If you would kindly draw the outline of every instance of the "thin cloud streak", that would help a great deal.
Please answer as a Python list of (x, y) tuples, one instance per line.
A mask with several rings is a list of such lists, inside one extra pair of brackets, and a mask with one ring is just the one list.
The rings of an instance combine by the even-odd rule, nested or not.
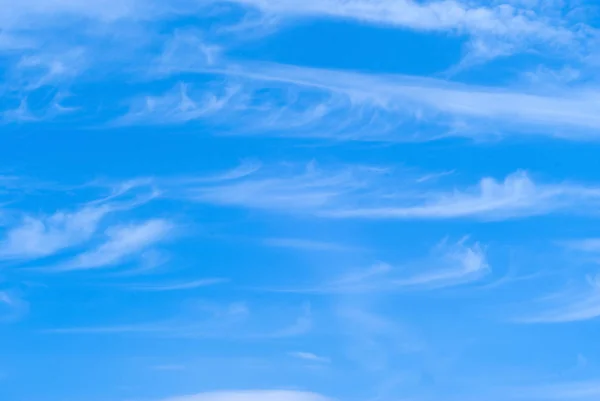
[(274, 316), (267, 313), (258, 316), (254, 310), (253, 314), (244, 304), (233, 303), (226, 306), (210, 305), (200, 315), (187, 313), (181, 318), (150, 322), (116, 325), (69, 327), (46, 329), (42, 333), (61, 335), (123, 335), (148, 336), (170, 338), (211, 338), (254, 341), (275, 340), (298, 337), (305, 335), (312, 329), (312, 318), (310, 305), (304, 305), (301, 312), (294, 318), (290, 319), (289, 313), (278, 314)]
[(508, 118), (517, 123), (523, 124), (530, 130), (538, 126), (547, 126), (551, 125), (586, 128), (598, 128), (600, 124), (598, 104), (592, 100), (597, 96), (596, 91), (568, 92), (552, 96), (487, 87), (471, 86), (433, 79), (396, 75), (369, 75), (345, 71), (317, 69), (294, 66), (263, 63), (246, 64), (241, 69), (230, 68), (222, 71), (227, 74), (243, 76), (257, 80), (280, 82), (327, 91), (347, 96), (350, 101), (357, 103), (368, 102), (386, 110), (407, 110), (409, 114), (427, 116), (428, 111), (448, 116), (467, 117), (482, 121), (493, 121), (499, 123)]
[(569, 381), (550, 384), (546, 384), (535, 386), (510, 389), (505, 392), (508, 399), (522, 400), (547, 400), (592, 401), (597, 400), (600, 395), (600, 382), (592, 380), (582, 380), (580, 381)]
[[(430, 140), (450, 136), (470, 137), (479, 139), (510, 135), (527, 135), (548, 136), (569, 140), (598, 140), (596, 131), (600, 126), (600, 107), (596, 101), (599, 92), (593, 88), (583, 89), (566, 89), (540, 93), (453, 83), (448, 81), (413, 76), (365, 74), (355, 72), (266, 63), (246, 62), (242, 63), (228, 62), (219, 67), (202, 67), (195, 70), (199, 74), (227, 79), (231, 84), (224, 89), (216, 90), (210, 86), (182, 92), (178, 87), (162, 94), (138, 97), (132, 100), (130, 111), (118, 120), (118, 124), (180, 124), (198, 120), (217, 126), (230, 135), (256, 135), (323, 138), (333, 140), (401, 141)], [(234, 127), (229, 125), (232, 120), (244, 122)]]
[(531, 307), (539, 311), (523, 316), (512, 319), (513, 322), (527, 324), (553, 324), (586, 321), (596, 319), (600, 317), (600, 277), (588, 277), (586, 286), (582, 287), (574, 288), (548, 296), (541, 301), (542, 305), (532, 305)]
[(600, 199), (600, 188), (569, 184), (537, 184), (524, 172), (517, 172), (508, 176), (502, 181), (498, 181), (493, 178), (483, 178), (478, 185), (461, 191), (431, 193), (425, 194), (425, 202), (419, 204), (364, 208), (343, 209), (323, 212), (323, 216), (335, 218), (398, 219), (436, 219), (475, 218), (487, 220), (502, 220), (521, 217), (545, 215), (556, 212), (576, 211), (577, 205), (596, 204)]
[(243, 179), (232, 182), (186, 188), (182, 192), (182, 196), (189, 201), (227, 206), (233, 206), (280, 211), (303, 211), (318, 210), (340, 199), (345, 195), (360, 189), (363, 184), (355, 177), (361, 172), (357, 169), (323, 172), (314, 163), (310, 163), (302, 170), (292, 169), (280, 170), (278, 174), (269, 173), (256, 175), (248, 175)]
[(6, 290), (0, 290), (0, 323), (12, 322), (19, 319), (23, 316), (26, 315), (29, 309), (29, 305), (19, 294), (14, 291)]
[(189, 290), (223, 284), (229, 282), (229, 279), (218, 278), (206, 279), (176, 283), (150, 284), (142, 284), (128, 285), (127, 290), (137, 291), (160, 292), (172, 291)]
[[(182, 200), (223, 206), (256, 209), (271, 212), (308, 214), (321, 218), (339, 219), (426, 220), (473, 219), (484, 221), (506, 220), (559, 213), (573, 214), (582, 213), (593, 213), (593, 206), (600, 204), (600, 187), (567, 182), (547, 183), (538, 183), (525, 171), (517, 171), (501, 180), (491, 177), (482, 178), (478, 184), (450, 190), (436, 189), (417, 183), (409, 177), (399, 177), (386, 169), (348, 166), (342, 169), (321, 168), (313, 162), (304, 169), (277, 170), (277, 175), (267, 170), (253, 172), (237, 180), (209, 185), (192, 185), (174, 190)], [(307, 244), (288, 242), (287, 245), (311, 247)]]
[(309, 352), (305, 352), (297, 351), (295, 352), (290, 352), (289, 355), (295, 358), (303, 360), (308, 362), (312, 362), (324, 364), (327, 364), (332, 363), (331, 362), (330, 358), (323, 357)]
[[(484, 249), (477, 243), (470, 245), (466, 244), (466, 238), (454, 244), (449, 244), (445, 241), (437, 245), (430, 256), (422, 260), (409, 262), (399, 268), (385, 263), (378, 263), (365, 270), (355, 271), (326, 283), (307, 288), (274, 290), (278, 292), (321, 294), (353, 294), (419, 290), (432, 290), (467, 284), (480, 280), (491, 272)], [(403, 270), (402, 274), (397, 272)]]

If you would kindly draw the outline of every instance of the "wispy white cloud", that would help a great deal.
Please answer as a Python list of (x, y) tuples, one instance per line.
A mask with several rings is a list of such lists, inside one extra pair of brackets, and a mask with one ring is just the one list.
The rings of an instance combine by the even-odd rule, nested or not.
[(107, 204), (94, 207), (85, 207), (73, 212), (58, 212), (47, 217), (40, 217), (26, 216), (20, 224), (9, 229), (4, 238), (0, 243), (0, 257), (6, 259), (33, 259), (48, 256), (63, 250), (82, 244), (90, 239), (97, 229), (101, 221), (112, 209)]
[[(92, 183), (76, 186), (61, 185), (31, 181), (24, 178), (8, 177), (1, 184), (12, 199), (31, 199), (43, 205), (57, 193), (65, 191), (94, 199), (79, 203), (75, 206), (66, 206), (62, 209), (33, 213), (25, 209), (21, 211), (17, 204), (3, 210), (5, 219), (2, 223), (0, 241), (0, 260), (28, 261), (47, 257), (78, 249), (94, 239), (100, 229), (112, 223), (108, 218), (128, 212), (155, 199), (157, 195), (149, 182), (134, 184), (132, 182), (110, 185), (111, 195), (102, 197), (104, 188), (98, 193), (98, 185)], [(146, 194), (146, 189), (150, 189)]]
[[(523, 91), (457, 84), (440, 80), (398, 75), (370, 75), (343, 71), (316, 69), (302, 67), (259, 63), (246, 65), (244, 69), (229, 68), (226, 73), (253, 79), (283, 83), (346, 97), (346, 101), (337, 103), (364, 107), (368, 105), (382, 112), (393, 111), (402, 124), (392, 125), (400, 132), (410, 131), (410, 122), (428, 122), (452, 128), (458, 122), (474, 124), (489, 122), (500, 124), (504, 131), (516, 131), (523, 134), (526, 129), (532, 134), (561, 136), (560, 130), (547, 130), (552, 126), (586, 129), (597, 128), (600, 124), (597, 105), (594, 101), (597, 92), (592, 88), (576, 91), (563, 90), (559, 92), (538, 94), (532, 91)], [(569, 132), (572, 139), (594, 138), (593, 132)], [(480, 125), (483, 131), (491, 132), (488, 125)], [(539, 127), (544, 127), (546, 132), (542, 131)], [(512, 122), (508, 125), (506, 119)]]
[(203, 39), (203, 35), (201, 31), (183, 31), (179, 30), (174, 32), (172, 36), (165, 44), (161, 54), (150, 66), (150, 71), (147, 73), (152, 76), (169, 76), (177, 73), (194, 72), (216, 64), (220, 61), (221, 53), (222, 49), (216, 45), (206, 43)]
[(95, 249), (80, 254), (71, 260), (54, 269), (58, 271), (90, 269), (115, 266), (128, 261), (150, 247), (168, 238), (169, 234), (173, 233), (174, 226), (170, 221), (159, 219), (154, 219), (142, 223), (123, 226), (111, 227), (106, 232), (108, 239), (102, 244)]
[(455, 173), (455, 170), (451, 170), (449, 171), (445, 171), (443, 172), (426, 174), (416, 179), (416, 182), (421, 183), (427, 182), (430, 181), (435, 181), (447, 176), (449, 176)]
[(455, 219), (502, 220), (559, 213), (591, 213), (600, 200), (600, 186), (563, 182), (547, 183), (537, 182), (525, 171), (517, 171), (501, 180), (491, 177), (482, 178), (478, 184), (461, 188), (446, 189), (442, 186), (424, 186), (408, 176), (400, 176), (389, 169), (349, 166), (339, 169), (323, 168), (313, 163), (303, 169), (293, 166), (273, 172), (268, 169), (258, 170), (237, 180), (206, 185), (184, 185), (176, 191), (178, 197), (191, 201), (224, 206), (258, 209), (274, 212), (311, 214), (322, 218), (349, 219)]
[(506, 43), (523, 51), (535, 46), (552, 43), (555, 47), (573, 45), (585, 40), (590, 28), (581, 24), (577, 25), (570, 19), (562, 19), (562, 13), (542, 12), (561, 10), (557, 7), (533, 8), (517, 3), (497, 5), (449, 0), (443, 1), (420, 2), (409, 0), (390, 2), (367, 0), (354, 0), (350, 2), (339, 0), (308, 1), (290, 0), (281, 1), (269, 0), (212, 0), (204, 2), (181, 2), (166, 4), (156, 1), (126, 1), (104, 0), (89, 8), (76, 1), (58, 1), (47, 4), (37, 0), (29, 0), (14, 7), (0, 19), (0, 24), (4, 29), (7, 43), (29, 43), (31, 38), (15, 27), (21, 27), (20, 22), (29, 21), (29, 29), (39, 29), (53, 24), (84, 22), (109, 25), (163, 20), (178, 15), (193, 15), (210, 5), (218, 5), (224, 3), (235, 3), (243, 7), (261, 11), (264, 16), (255, 19), (262, 21), (275, 16), (296, 18), (307, 17), (346, 19), (364, 23), (424, 31), (449, 31), (470, 36), (475, 42), (495, 39), (496, 43)]
[(15, 90), (30, 91), (37, 89), (45, 85), (56, 85), (60, 87), (76, 78), (86, 67), (86, 58), (85, 49), (76, 46), (75, 48), (67, 50), (63, 53), (42, 53), (26, 55), (19, 60), (10, 73), (10, 84)]
[(260, 170), (262, 166), (260, 162), (247, 160), (242, 162), (239, 166), (225, 172), (219, 174), (193, 178), (187, 181), (189, 183), (199, 183), (203, 182), (207, 183), (212, 182), (218, 182), (234, 180), (246, 177)]
[(597, 400), (600, 395), (600, 382), (592, 380), (581, 380), (583, 381), (560, 382), (535, 386), (516, 388), (508, 391), (507, 397), (511, 399), (542, 400), (547, 400), (590, 401)]
[(295, 358), (310, 362), (327, 364), (331, 362), (330, 358), (323, 357), (309, 352), (295, 351), (297, 352), (290, 352), (289, 355)]
[(346, 354), (349, 359), (360, 365), (360, 368), (366, 371), (375, 371), (380, 375), (388, 372), (394, 364), (394, 360), (402, 359), (408, 354), (421, 353), (426, 347), (426, 343), (420, 335), (396, 318), (377, 313), (362, 304), (351, 301), (340, 304), (334, 311), (336, 319), (341, 325), (345, 337), (348, 342)]
[(535, 304), (530, 306), (533, 312), (518, 317), (512, 320), (519, 323), (564, 323), (591, 320), (600, 317), (600, 278), (596, 277), (588, 277), (585, 286), (579, 285), (547, 296), (541, 299)]
[(116, 325), (101, 325), (55, 328), (44, 330), (47, 334), (80, 335), (137, 335), (154, 336), (170, 338), (212, 338), (238, 340), (263, 341), (267, 340), (272, 341), (304, 336), (312, 329), (312, 317), (310, 305), (304, 305), (299, 313), (290, 309), (280, 307), (273, 311), (268, 308), (260, 308), (252, 309), (245, 303), (234, 302), (229, 304), (223, 305), (211, 303), (197, 305), (194, 309), (180, 312), (175, 318), (138, 323), (131, 323)]
[[(40, 24), (64, 17), (70, 16), (74, 17), (104, 20), (109, 21), (134, 15), (139, 6), (138, 2), (127, 0), (122, 2), (111, 0), (105, 0), (97, 2), (89, 6), (79, 1), (67, 0), (61, 0), (50, 3), (39, 0), (26, 0), (10, 8), (6, 7), (7, 11), (3, 16), (2, 21), (5, 26), (10, 26), (17, 23), (22, 19), (34, 18), (36, 23)], [(7, 5), (8, 1), (2, 1), (2, 5)]]
[[(119, 74), (131, 74), (137, 80), (152, 81), (172, 75), (202, 73), (218, 78), (205, 86), (206, 79), (191, 79), (165, 92), (134, 96), (127, 113), (112, 124), (181, 124), (200, 120), (219, 125), (219, 132), (322, 137), (339, 139), (407, 140), (435, 138), (446, 135), (486, 136), (512, 132), (567, 137), (571, 139), (596, 139), (595, 131), (600, 125), (596, 88), (517, 91), (457, 84), (408, 76), (375, 75), (261, 63), (236, 62), (223, 58), (220, 45), (211, 44), (205, 31), (176, 31), (160, 35), (152, 23), (179, 16), (198, 15), (200, 10), (223, 2), (216, 0), (201, 3), (183, 2), (166, 5), (156, 1), (119, 3), (107, 0), (106, 5), (114, 12), (100, 11), (95, 13), (69, 2), (42, 6), (33, 0), (11, 12), (11, 17), (0, 21), (6, 30), (22, 31), (20, 21), (27, 21), (26, 37), (33, 40), (33, 49), (42, 49), (40, 42), (53, 42), (48, 51), (29, 51), (15, 60), (10, 73), (19, 90), (9, 92), (14, 106), (3, 112), (6, 119), (21, 120), (52, 117), (73, 109), (54, 99), (48, 100), (42, 111), (27, 108), (27, 94), (33, 89), (47, 84), (66, 94), (75, 78), (97, 79), (107, 73), (94, 70), (97, 66), (119, 66)], [(470, 53), (480, 59), (515, 52), (546, 43), (546, 49), (589, 49), (594, 35), (592, 28), (562, 18), (562, 12), (543, 14), (540, 9), (532, 10), (509, 5), (479, 6), (456, 1), (418, 2), (404, 0), (395, 3), (367, 0), (283, 1), (237, 0), (232, 2), (277, 17), (332, 17), (426, 31), (449, 31), (471, 35)], [(71, 41), (50, 29), (68, 22), (90, 23), (83, 35), (87, 40)], [(107, 53), (104, 61), (96, 60)], [(150, 66), (144, 70), (139, 64)], [(120, 105), (124, 99), (115, 99)]]
[(564, 242), (564, 245), (568, 248), (577, 251), (589, 253), (594, 254), (600, 253), (600, 238), (584, 238), (586, 239), (573, 240)]
[(344, 196), (360, 189), (363, 184), (355, 177), (360, 174), (360, 169), (344, 169), (333, 172), (326, 172), (319, 170), (315, 164), (311, 163), (299, 172), (296, 168), (283, 166), (276, 174), (268, 172), (250, 175), (241, 180), (187, 188), (181, 194), (188, 200), (225, 206), (239, 206), (259, 209), (296, 211), (300, 210), (311, 211), (317, 210), (342, 199)]
[(281, 338), (294, 337), (306, 334), (312, 329), (313, 325), (312, 313), (310, 304), (305, 304), (301, 313), (292, 324), (288, 326), (281, 329), (276, 330), (271, 333), (267, 334), (267, 337), (276, 338)]
[(26, 314), (29, 308), (29, 304), (18, 294), (14, 291), (8, 290), (0, 290), (0, 323), (9, 322), (15, 321), (21, 317)]
[(534, 84), (540, 86), (545, 86), (550, 87), (562, 84), (566, 84), (572, 82), (577, 81), (582, 75), (581, 71), (575, 68), (568, 66), (563, 67), (559, 69), (553, 69), (543, 66), (538, 66), (534, 70), (523, 73), (524, 78)]
[(171, 291), (188, 290), (206, 287), (225, 283), (229, 280), (218, 278), (206, 279), (190, 281), (186, 281), (177, 283), (167, 283), (145, 284), (140, 284), (128, 285), (127, 288), (134, 291), (145, 291), (156, 292)]
[(306, 1), (296, 0), (277, 1), (273, 0), (226, 0), (260, 10), (265, 14), (291, 19), (304, 18), (328, 18), (354, 21), (359, 23), (413, 30), (421, 32), (450, 32), (468, 37), (466, 49), (467, 54), (460, 67), (489, 60), (498, 57), (535, 49), (544, 49), (546, 55), (557, 53), (562, 56), (569, 54), (573, 57), (586, 55), (579, 47), (593, 40), (593, 28), (564, 17), (560, 6), (548, 4), (545, 8), (529, 6), (525, 3), (514, 3), (472, 2), (448, 0), (420, 2), (411, 0), (402, 0), (390, 2), (375, 0), (310, 0)]
[[(197, 120), (216, 125), (227, 134), (318, 137), (336, 140), (365, 140), (388, 141), (429, 140), (447, 136), (463, 136), (481, 139), (509, 135), (539, 135), (571, 140), (597, 140), (596, 128), (600, 127), (600, 108), (595, 100), (598, 92), (594, 87), (571, 89), (560, 87), (536, 89), (509, 89), (459, 84), (441, 80), (398, 75), (364, 74), (348, 71), (320, 69), (277, 64), (244, 62), (240, 64), (226, 63), (218, 68), (198, 68), (196, 72), (217, 78), (220, 86), (204, 85), (182, 95), (180, 89), (175, 88), (165, 93), (133, 99), (131, 109), (118, 122), (132, 124), (144, 124), (154, 121), (158, 124), (186, 123)], [(224, 77), (228, 83), (223, 90), (222, 81)]]
[(162, 401), (332, 401), (331, 399), (315, 393), (289, 390), (250, 390), (246, 391), (233, 391), (211, 392), (185, 396), (168, 398)]
[(503, 219), (527, 216), (542, 215), (554, 212), (569, 210), (574, 211), (577, 205), (597, 203), (600, 198), (600, 192), (599, 188), (567, 183), (561, 184), (536, 184), (527, 173), (521, 171), (507, 176), (502, 182), (492, 178), (483, 178), (478, 185), (461, 191), (443, 192), (425, 194), (425, 200), (413, 205), (388, 206), (357, 208), (325, 212), (329, 217), (349, 218), (353, 217), (359, 218), (438, 219), (461, 218), (467, 217), (489, 219)]
[(484, 251), (478, 243), (469, 246), (464, 239), (452, 245), (444, 241), (437, 245), (430, 256), (417, 261), (409, 262), (400, 267), (393, 267), (389, 264), (381, 263), (376, 264), (365, 270), (351, 272), (330, 282), (306, 289), (290, 290), (284, 291), (334, 294), (383, 292), (422, 289), (436, 289), (465, 284), (479, 280), (491, 271)]
[(356, 0), (348, 2), (341, 0), (306, 1), (294, 0), (277, 1), (271, 0), (228, 0), (234, 2), (254, 6), (269, 12), (279, 13), (291, 16), (317, 17), (321, 16), (344, 19), (351, 19), (376, 24), (397, 26), (424, 31), (438, 31), (451, 30), (478, 35), (486, 34), (525, 39), (532, 36), (544, 40), (554, 40), (565, 43), (572, 39), (574, 33), (561, 26), (554, 26), (537, 14), (506, 4), (486, 7), (457, 1), (439, 1), (419, 2), (408, 0), (389, 2), (374, 0)]
[[(588, 275), (584, 283), (578, 282), (572, 283), (566, 288), (543, 297), (530, 305), (531, 312), (517, 317), (513, 320), (520, 323), (564, 323), (591, 320), (600, 318), (600, 276)], [(596, 238), (587, 238), (561, 242), (567, 249), (581, 255), (587, 255), (596, 258), (600, 252), (600, 240)]]
[(70, 327), (44, 330), (46, 333), (63, 334), (85, 334), (94, 335), (125, 334), (152, 335), (179, 338), (205, 337), (210, 338), (233, 334), (233, 330), (247, 324), (251, 313), (246, 303), (235, 303), (219, 304), (209, 303), (197, 305), (190, 311), (177, 318), (159, 321), (115, 325)]
[(237, 90), (235, 87), (228, 88), (221, 93), (217, 94), (205, 91), (196, 91), (190, 95), (188, 86), (181, 82), (178, 86), (167, 93), (159, 96), (148, 96), (138, 100), (132, 105), (130, 111), (124, 116), (113, 123), (114, 125), (149, 124), (153, 125), (170, 124), (179, 124), (210, 117), (218, 113), (224, 109)]

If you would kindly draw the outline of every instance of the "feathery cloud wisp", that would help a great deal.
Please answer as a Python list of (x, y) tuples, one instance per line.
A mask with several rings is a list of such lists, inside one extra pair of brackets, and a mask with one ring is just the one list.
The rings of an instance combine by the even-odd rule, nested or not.
[(385, 1), (375, 0), (355, 0), (351, 1), (337, 0), (226, 0), (258, 9), (267, 14), (290, 18), (325, 18), (351, 20), (366, 24), (409, 29), (424, 32), (436, 32), (445, 31), (464, 35), (470, 38), (468, 45), (468, 61), (472, 63), (476, 60), (484, 61), (494, 57), (507, 55), (535, 48), (544, 48), (550, 51), (560, 47), (564, 52), (580, 43), (585, 43), (592, 29), (587, 26), (583, 29), (576, 24), (557, 18), (556, 13), (546, 12), (554, 8), (549, 4), (546, 8), (534, 7), (526, 7), (525, 3), (497, 4), (445, 0), (422, 2), (410, 0)]
[(317, 210), (339, 199), (344, 195), (360, 189), (361, 183), (355, 179), (351, 170), (327, 173), (322, 172), (312, 163), (299, 173), (293, 168), (288, 175), (282, 171), (276, 175), (269, 174), (256, 176), (256, 174), (249, 175), (240, 180), (223, 183), (188, 188), (184, 191), (184, 195), (187, 199), (198, 202), (228, 206), (240, 206), (249, 208), (292, 211), (297, 210)]
[[(512, 135), (539, 135), (571, 140), (594, 140), (598, 138), (596, 131), (600, 126), (600, 109), (596, 100), (598, 93), (595, 88), (567, 89), (538, 92), (534, 89), (522, 90), (459, 84), (443, 80), (400, 75), (369, 74), (267, 63), (244, 62), (240, 64), (226, 63), (218, 67), (200, 67), (195, 72), (215, 79), (221, 85), (192, 85), (182, 93), (181, 86), (164, 93), (134, 97), (129, 111), (117, 121), (121, 124), (180, 124), (198, 120), (217, 126), (227, 134), (325, 138), (335, 140), (409, 141), (428, 140), (449, 136), (481, 138)], [(230, 82), (222, 89), (222, 79)], [(230, 121), (239, 122), (234, 126)]]
[(100, 222), (111, 209), (107, 205), (94, 207), (85, 207), (74, 212), (58, 212), (50, 216), (39, 218), (27, 216), (20, 225), (10, 228), (5, 237), (0, 243), (0, 258), (9, 259), (33, 259), (48, 256), (71, 247), (79, 245), (89, 240), (96, 231)]
[(590, 320), (600, 318), (600, 277), (587, 277), (587, 286), (569, 289), (565, 291), (556, 293), (544, 298), (541, 302), (542, 306), (537, 306), (538, 311), (524, 317), (519, 317), (513, 320), (518, 323), (564, 323)]
[(466, 238), (455, 244), (449, 244), (444, 241), (434, 248), (432, 255), (422, 260), (409, 263), (401, 269), (406, 272), (402, 274), (396, 273), (396, 268), (384, 263), (375, 264), (370, 268), (365, 270), (352, 272), (330, 282), (307, 289), (291, 290), (284, 290), (294, 292), (322, 293), (326, 294), (383, 292), (409, 290), (429, 290), (465, 284), (479, 280), (491, 271), (484, 251), (478, 243), (469, 246), (465, 244)]
[(311, 163), (305, 170), (291, 169), (287, 172), (280, 169), (277, 174), (258, 170), (237, 180), (206, 185), (191, 185), (179, 189), (180, 196), (190, 201), (225, 206), (265, 210), (275, 212), (311, 214), (322, 218), (351, 219), (454, 219), (467, 218), (483, 220), (503, 220), (556, 213), (579, 213), (600, 202), (600, 187), (566, 182), (550, 183), (536, 183), (525, 171), (518, 171), (501, 180), (490, 177), (483, 178), (477, 185), (451, 190), (427, 189), (415, 184), (413, 180), (396, 176), (385, 169), (347, 167), (339, 170), (323, 169)]
[(478, 185), (462, 191), (444, 192), (427, 194), (425, 202), (421, 204), (349, 209), (326, 212), (327, 216), (342, 218), (388, 218), (409, 219), (413, 218), (434, 219), (442, 219), (471, 217), (487, 219), (502, 219), (545, 214), (557, 211), (572, 209), (576, 204), (597, 203), (600, 199), (600, 192), (599, 188), (565, 184), (546, 184), (538, 185), (524, 172), (518, 172), (508, 176), (502, 181), (498, 181), (492, 178), (483, 178)]
[(55, 269), (59, 271), (89, 269), (114, 266), (127, 261), (149, 247), (156, 244), (161, 241), (165, 240), (167, 236), (174, 228), (173, 224), (165, 220), (156, 219), (147, 221), (143, 223), (125, 226), (111, 227), (106, 233), (108, 240), (95, 249), (80, 254), (71, 260)]

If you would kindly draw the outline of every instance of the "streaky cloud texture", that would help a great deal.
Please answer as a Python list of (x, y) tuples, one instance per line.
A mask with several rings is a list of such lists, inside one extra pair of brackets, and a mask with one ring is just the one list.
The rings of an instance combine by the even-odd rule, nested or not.
[(434, 248), (431, 256), (419, 261), (408, 262), (405, 266), (395, 267), (385, 263), (377, 263), (366, 269), (353, 271), (344, 276), (322, 285), (318, 285), (313, 288), (284, 290), (292, 292), (326, 294), (340, 294), (390, 292), (412, 290), (430, 290), (467, 284), (479, 280), (492, 270), (486, 260), (485, 252), (478, 243), (471, 245), (466, 244), (467, 238), (454, 244), (443, 241)]
[(595, 336), (600, 326), (600, 135), (600, 7), (590, 0), (23, 0), (0, 2), (0, 401), (489, 401), (534, 400), (597, 401), (600, 352)]

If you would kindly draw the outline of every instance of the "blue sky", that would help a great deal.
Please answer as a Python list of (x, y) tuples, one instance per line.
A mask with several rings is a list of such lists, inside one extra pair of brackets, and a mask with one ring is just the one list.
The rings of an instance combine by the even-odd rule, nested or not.
[(416, 401), (597, 400), (600, 395), (600, 347), (597, 340), (600, 312), (600, 92), (599, 88), (600, 10), (593, 0), (178, 0), (166, 2), (155, 0), (0, 0), (0, 398), (9, 401)]

